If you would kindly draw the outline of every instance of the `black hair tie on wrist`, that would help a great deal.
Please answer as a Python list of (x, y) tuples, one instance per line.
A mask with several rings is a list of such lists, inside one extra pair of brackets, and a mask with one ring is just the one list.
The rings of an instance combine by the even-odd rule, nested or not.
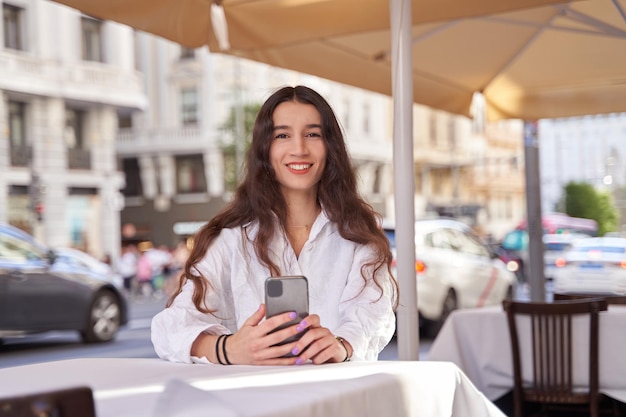
[(225, 363), (223, 363), (220, 357), (219, 346), (220, 341), (225, 337), (227, 336), (223, 334), (219, 336), (218, 335), (215, 346), (215, 352), (217, 360), (221, 365), (225, 365)]
[(227, 365), (232, 365), (228, 358), (226, 349), (225, 345), (227, 340), (233, 334), (228, 334), (230, 335), (223, 335), (225, 336), (223, 341), (222, 344), (222, 351), (224, 359)]

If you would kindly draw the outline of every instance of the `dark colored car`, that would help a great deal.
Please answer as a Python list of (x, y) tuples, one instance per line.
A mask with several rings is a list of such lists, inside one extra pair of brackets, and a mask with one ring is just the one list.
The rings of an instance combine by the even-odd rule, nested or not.
[(118, 280), (112, 280), (98, 271), (72, 266), (67, 256), (57, 256), (55, 251), (36, 241), (33, 237), (21, 230), (7, 224), (0, 224), (0, 339), (14, 336), (51, 331), (68, 330), (79, 331), (83, 341), (88, 343), (112, 341), (121, 326), (128, 323), (128, 311), (127, 302)]

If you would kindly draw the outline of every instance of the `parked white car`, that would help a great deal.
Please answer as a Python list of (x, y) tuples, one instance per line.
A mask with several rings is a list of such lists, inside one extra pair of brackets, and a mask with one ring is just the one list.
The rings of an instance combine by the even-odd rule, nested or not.
[(573, 242), (570, 248), (565, 251), (562, 258), (557, 259), (556, 263), (557, 267), (554, 272), (554, 293), (612, 294), (621, 295), (626, 294), (626, 238), (612, 237), (593, 237), (595, 238), (580, 239)]
[[(500, 304), (505, 298), (514, 296), (517, 280), (515, 275), (507, 269), (505, 263), (482, 242), (466, 224), (452, 219), (429, 219), (415, 221), (416, 269), (418, 309), (421, 317), (431, 323), (431, 328), (435, 334), (452, 310), (463, 308), (480, 307)], [(387, 224), (384, 228), (389, 237), (393, 229)]]

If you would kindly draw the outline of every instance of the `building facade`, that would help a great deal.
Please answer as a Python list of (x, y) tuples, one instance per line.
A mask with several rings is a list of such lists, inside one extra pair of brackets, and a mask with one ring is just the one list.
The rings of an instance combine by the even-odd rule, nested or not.
[(124, 185), (124, 178), (117, 166), (114, 146), (119, 120), (147, 105), (141, 74), (135, 70), (132, 44), (133, 32), (128, 27), (87, 17), (76, 11), (49, 1), (37, 0), (2, 1), (3, 16), (0, 46), (0, 221), (11, 223), (33, 234), (40, 240), (52, 246), (73, 246), (99, 257), (118, 254), (120, 237), (119, 215), (123, 202), (119, 191)]

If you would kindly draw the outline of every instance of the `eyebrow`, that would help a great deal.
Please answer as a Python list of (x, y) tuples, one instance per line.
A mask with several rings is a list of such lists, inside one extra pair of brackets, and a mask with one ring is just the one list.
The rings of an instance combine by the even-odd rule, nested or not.
[[(278, 126), (274, 126), (274, 130), (288, 129), (292, 128), (290, 126), (286, 125), (276, 125)], [(319, 124), (309, 124), (304, 127), (311, 129), (309, 128), (317, 128), (322, 129), (322, 126)]]

